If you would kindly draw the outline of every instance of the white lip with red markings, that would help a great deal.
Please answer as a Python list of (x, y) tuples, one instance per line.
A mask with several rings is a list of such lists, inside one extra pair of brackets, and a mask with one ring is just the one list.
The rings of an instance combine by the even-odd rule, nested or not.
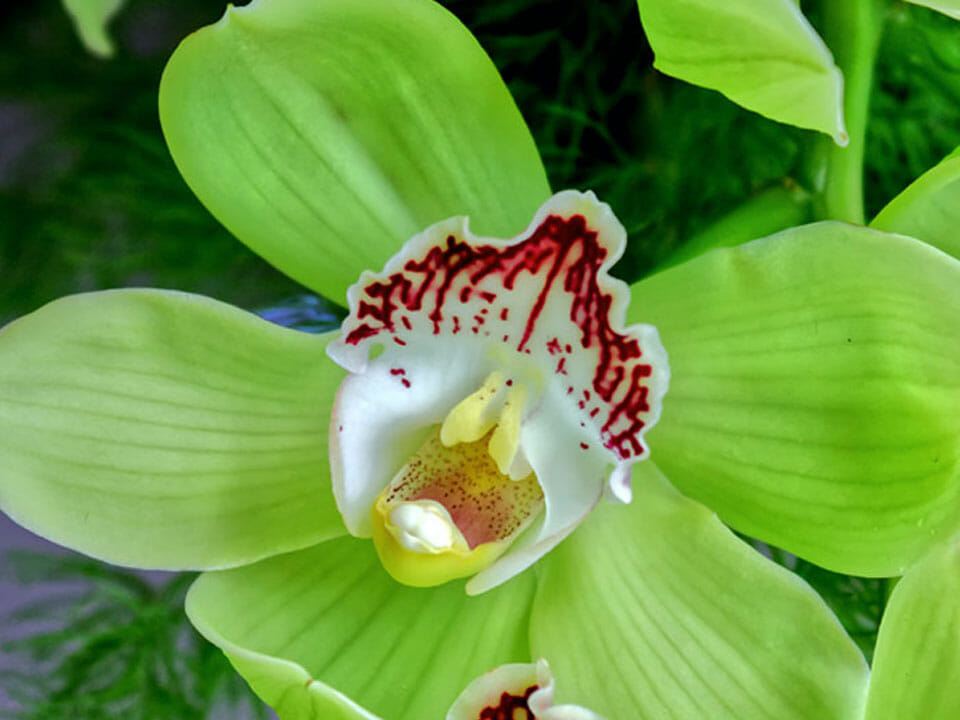
[(554, 679), (546, 660), (541, 659), (534, 663), (519, 663), (502, 665), (486, 673), (470, 683), (453, 704), (444, 720), (498, 720), (503, 717), (512, 720), (604, 720), (599, 715), (583, 707), (574, 705), (554, 705)]
[(607, 482), (614, 498), (629, 501), (629, 465), (649, 455), (643, 436), (657, 421), (669, 379), (667, 357), (655, 328), (646, 324), (624, 328), (630, 289), (607, 273), (625, 249), (625, 231), (608, 206), (589, 192), (563, 191), (546, 201), (526, 231), (510, 241), (473, 236), (465, 217), (440, 222), (408, 241), (380, 273), (365, 272), (348, 293), (350, 314), (343, 323), (341, 337), (327, 346), (330, 357), (350, 372), (337, 394), (330, 434), (334, 494), (348, 530), (359, 537), (370, 535), (370, 509), (377, 497), (433, 428), (443, 423), (453, 408), (496, 376), (504, 383), (489, 412), (499, 412), (512, 385), (525, 389), (517, 444), (508, 474), (512, 477), (532, 469), (544, 493), (544, 517), (503, 557), (473, 578), (467, 590), (476, 593), (500, 583), (536, 560), (569, 533), (592, 509)]

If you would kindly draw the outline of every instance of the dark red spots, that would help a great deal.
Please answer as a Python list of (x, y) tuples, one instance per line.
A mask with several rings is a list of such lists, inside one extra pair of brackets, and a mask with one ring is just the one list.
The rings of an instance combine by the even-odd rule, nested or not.
[(401, 368), (391, 368), (390, 370), (390, 374), (395, 376), (400, 375), (404, 375), (405, 373), (405, 369)]
[(587, 450), (589, 447), (589, 445), (588, 444), (584, 442), (580, 442), (580, 446), (583, 450)]
[(401, 378), (401, 382), (404, 387), (407, 388), (411, 387), (411, 381), (406, 378)]
[(512, 379), (507, 379), (505, 383), (506, 386), (509, 387), (513, 385), (513, 383)]
[(402, 346), (406, 346), (407, 345), (406, 341), (398, 337), (394, 336), (393, 341), (398, 345)]
[(555, 370), (556, 374), (561, 374), (566, 375), (567, 373), (565, 364), (566, 360), (566, 357), (561, 357), (557, 365)]
[[(345, 342), (355, 345), (382, 332), (391, 333), (399, 346), (407, 344), (395, 336), (397, 328), (411, 330), (410, 313), (422, 313), (432, 322), (433, 334), (460, 333), (461, 321), (449, 311), (451, 297), (473, 305), (464, 317), (472, 317), (471, 332), (473, 336), (497, 338), (521, 353), (541, 352), (544, 345), (551, 355), (571, 355), (575, 349), (590, 353), (592, 377), (576, 378), (579, 387), (588, 387), (593, 399), (589, 417), (595, 418), (604, 445), (624, 460), (644, 452), (640, 436), (647, 423), (641, 417), (650, 412), (646, 379), (652, 374), (636, 338), (613, 329), (609, 317), (615, 294), (607, 285), (602, 270), (610, 251), (583, 215), (550, 215), (528, 236), (512, 244), (481, 244), (474, 246), (453, 235), (403, 264), (403, 271), (367, 284), (350, 320), (353, 329), (346, 333)], [(503, 302), (508, 301), (517, 328), (506, 333), (482, 331), (487, 311), (505, 322), (510, 315)], [(565, 312), (567, 336), (551, 327), (538, 327), (548, 305), (550, 313)], [(503, 295), (519, 284), (527, 292), (516, 297)], [(555, 367), (556, 374), (568, 373), (562, 358)]]
[(505, 692), (501, 694), (499, 702), (496, 706), (487, 706), (477, 715), (477, 720), (534, 720), (534, 715), (529, 706), (529, 700), (532, 694), (539, 688), (536, 684), (527, 688), (522, 695), (516, 695)]

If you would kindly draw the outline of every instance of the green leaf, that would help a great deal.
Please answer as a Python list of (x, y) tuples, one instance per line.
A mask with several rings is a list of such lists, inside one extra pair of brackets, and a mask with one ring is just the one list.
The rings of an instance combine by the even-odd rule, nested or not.
[(916, 240), (838, 223), (821, 223), (792, 230), (736, 248), (717, 250), (634, 285), (629, 320), (656, 324), (670, 359), (671, 382), (659, 424), (648, 434), (652, 457), (679, 489), (717, 511), (732, 527), (835, 571), (864, 576), (893, 576), (960, 527), (960, 358), (960, 262)]
[(847, 142), (843, 118), (843, 78), (825, 44), (803, 15), (794, 0), (731, 0), (724, 2), (709, 0), (638, 0), (643, 26), (655, 56), (655, 67), (665, 73), (691, 83), (719, 91), (738, 104), (774, 120), (827, 133), (841, 146)]
[(456, 215), (470, 215), (479, 233), (508, 237), (521, 231), (550, 192), (544, 170), (527, 128), (495, 67), (466, 28), (433, 0), (405, 0), (396, 4), (378, 0), (274, 0), (229, 9), (221, 21), (188, 37), (175, 52), (164, 73), (160, 90), (160, 115), (166, 140), (183, 177), (210, 211), (242, 241), (293, 278), (339, 302), (363, 269), (379, 269), (403, 242), (432, 223)]
[(731, 718), (758, 718), (838, 720), (860, 718), (868, 669), (858, 649), (816, 593), (793, 574), (765, 558), (735, 536), (706, 508), (678, 494), (650, 461), (634, 466), (634, 501), (628, 506), (603, 505), (541, 564), (542, 573), (531, 620), (532, 655), (545, 657), (553, 668), (561, 701), (581, 703), (610, 718)]
[(126, 0), (62, 0), (62, 4), (73, 22), (79, 36), (86, 49), (92, 54), (105, 58), (113, 56), (115, 52), (114, 44), (107, 31), (107, 26), (111, 20), (122, 7)]
[(900, 720), (906, 718), (929, 720), (955, 720), (960, 703), (960, 545), (955, 540), (951, 544), (938, 548), (909, 570), (893, 591), (880, 628), (867, 703), (866, 720)]
[(954, 153), (919, 177), (885, 206), (869, 225), (876, 229), (908, 235), (924, 241), (960, 259), (960, 234), (957, 230), (960, 225), (960, 156)]
[(0, 507), (17, 522), (51, 540), (113, 563), (152, 568), (220, 568), (309, 545), (345, 533), (332, 497), (326, 451), (330, 405), (343, 373), (326, 358), (324, 349), (331, 336), (315, 336), (281, 328), (232, 307), (198, 296), (155, 290), (120, 290), (67, 297), (19, 319), (0, 332)]
[(186, 602), (188, 617), (205, 637), (223, 649), (262, 699), (273, 706), (282, 720), (319, 720), (369, 718), (371, 713), (393, 720), (419, 720), (442, 717), (455, 698), (477, 676), (501, 664), (529, 660), (527, 622), (534, 585), (533, 574), (527, 573), (481, 596), (467, 597), (460, 582), (419, 590), (396, 583), (381, 566), (371, 541), (344, 538), (233, 570), (205, 574), (193, 585)]
[(914, 4), (927, 7), (942, 13), (952, 18), (960, 20), (960, 0), (906, 0)]

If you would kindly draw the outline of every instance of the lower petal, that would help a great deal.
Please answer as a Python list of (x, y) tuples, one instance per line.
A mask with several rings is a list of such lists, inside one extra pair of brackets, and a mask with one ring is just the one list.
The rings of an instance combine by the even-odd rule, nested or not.
[(206, 638), (223, 649), (255, 690), (285, 720), (319, 720), (382, 717), (394, 720), (441, 718), (458, 694), (476, 677), (493, 666), (528, 659), (527, 621), (535, 583), (530, 576), (520, 577), (480, 597), (468, 597), (457, 584), (420, 590), (395, 583), (384, 571), (370, 542), (344, 538), (238, 569), (204, 574), (192, 587), (187, 599), (187, 612), (192, 622)]
[(819, 597), (797, 577), (764, 558), (732, 534), (706, 508), (674, 491), (651, 462), (633, 468), (634, 501), (630, 506), (602, 506), (572, 536), (541, 563), (542, 573), (531, 621), (531, 644), (534, 656), (549, 657), (561, 699), (578, 703), (612, 718), (758, 718), (838, 720), (860, 718), (868, 673), (864, 658)]

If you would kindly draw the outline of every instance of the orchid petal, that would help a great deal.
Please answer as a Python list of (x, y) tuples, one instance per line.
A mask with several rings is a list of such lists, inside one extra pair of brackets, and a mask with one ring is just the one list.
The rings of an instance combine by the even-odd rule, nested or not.
[(843, 77), (826, 45), (804, 16), (796, 0), (638, 0), (643, 27), (655, 55), (654, 66), (661, 71), (685, 81), (719, 91), (738, 104), (774, 120), (827, 133), (841, 146), (848, 142), (843, 119)]
[(908, 0), (906, 1), (935, 10), (948, 16), (954, 19), (960, 20), (960, 0)]
[(657, 325), (670, 354), (673, 381), (661, 422), (650, 436), (655, 460), (680, 490), (717, 511), (734, 528), (838, 572), (875, 576), (893, 576), (960, 527), (960, 355), (957, 343), (960, 336), (960, 262), (916, 240), (838, 223), (823, 223), (802, 227), (733, 249), (717, 250), (633, 286), (633, 313)]
[(62, 0), (63, 5), (71, 19), (84, 46), (91, 54), (104, 58), (113, 56), (115, 52), (114, 42), (107, 31), (108, 24), (124, 5), (127, 0)]
[(280, 328), (230, 306), (199, 296), (155, 290), (118, 290), (74, 296), (58, 300), (0, 330), (0, 507), (21, 525), (56, 542), (110, 562), (150, 568), (215, 568), (247, 563), (269, 555), (303, 547), (344, 533), (331, 496), (325, 446), (330, 402), (342, 373), (324, 357), (328, 338)]
[(502, 665), (486, 673), (472, 682), (455, 701), (446, 715), (446, 720), (498, 720), (532, 716), (532, 720), (604, 720), (600, 716), (581, 706), (552, 704), (555, 691), (553, 676), (545, 659), (541, 659), (535, 663), (515, 663)]
[(223, 649), (255, 690), (285, 720), (319, 720), (380, 717), (396, 720), (440, 718), (467, 683), (490, 668), (529, 657), (526, 623), (534, 587), (533, 577), (521, 577), (479, 598), (468, 597), (455, 584), (423, 590), (397, 584), (384, 572), (370, 542), (344, 538), (233, 570), (203, 574), (192, 587), (185, 602), (190, 620), (206, 638)]
[[(488, 431), (495, 417), (518, 432), (519, 442), (498, 444), (495, 431), (489, 448), (495, 457), (507, 446), (511, 451), (497, 463), (516, 480), (532, 469), (544, 493), (545, 515), (539, 531), (473, 579), (467, 591), (482, 592), (527, 567), (569, 533), (599, 500), (612, 466), (615, 478), (628, 477), (627, 467), (648, 454), (643, 435), (657, 422), (669, 375), (666, 356), (655, 328), (644, 324), (623, 328), (629, 288), (606, 273), (624, 250), (626, 233), (609, 208), (592, 194), (565, 190), (544, 203), (525, 232), (510, 240), (475, 237), (465, 218), (453, 218), (431, 227), (409, 241), (380, 273), (364, 273), (348, 294), (350, 309), (341, 338), (328, 347), (328, 354), (351, 373), (336, 396), (330, 443), (335, 495), (349, 531), (362, 537), (370, 534), (370, 507), (433, 426), (450, 442), (477, 439)], [(629, 487), (615, 482), (610, 493), (628, 501)], [(511, 397), (525, 402), (518, 420), (510, 410)]]
[(747, 718), (860, 720), (869, 671), (861, 653), (817, 594), (796, 576), (765, 558), (725, 528), (708, 509), (676, 493), (652, 462), (636, 465), (632, 473), (636, 497), (631, 506), (602, 506), (563, 544), (540, 563), (540, 580), (531, 619), (532, 654), (549, 658), (561, 699), (585, 705), (609, 718), (702, 718), (740, 720)]
[(882, 620), (875, 653), (865, 720), (901, 720), (907, 718), (921, 718), (925, 720), (955, 720), (960, 703), (960, 543), (955, 542), (936, 549), (909, 570), (893, 590)]
[(956, 232), (960, 224), (960, 154), (954, 153), (919, 177), (883, 208), (870, 224), (872, 228), (907, 235), (928, 243), (960, 259), (960, 233)]
[(186, 38), (169, 61), (160, 86), (160, 115), (167, 144), (182, 175), (208, 209), (238, 238), (288, 275), (338, 302), (363, 269), (382, 266), (403, 241), (434, 222), (458, 214), (470, 214), (479, 230), (508, 236), (520, 230), (549, 192), (545, 172), (530, 134), (496, 68), (467, 29), (453, 15), (432, 0), (269, 0), (256, 0), (246, 7), (231, 7), (219, 22)]

